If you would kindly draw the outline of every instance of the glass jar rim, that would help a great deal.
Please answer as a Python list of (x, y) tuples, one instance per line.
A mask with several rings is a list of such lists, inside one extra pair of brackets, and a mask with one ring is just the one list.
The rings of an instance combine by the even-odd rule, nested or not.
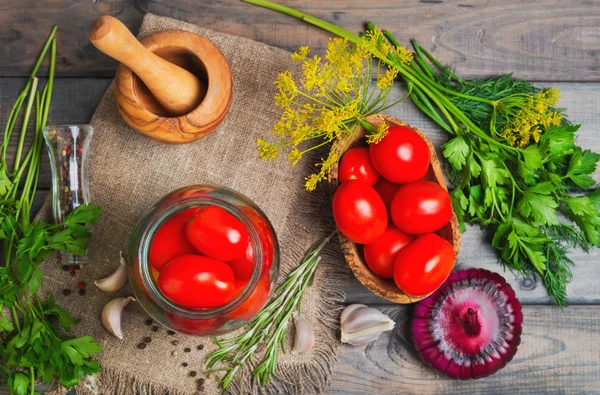
[[(167, 312), (183, 318), (196, 319), (208, 319), (220, 317), (232, 312), (246, 302), (258, 285), (263, 267), (262, 262), (264, 254), (262, 244), (257, 230), (248, 216), (241, 210), (233, 204), (209, 195), (187, 197), (169, 204), (156, 213), (156, 218), (148, 223), (142, 231), (139, 247), (137, 251), (137, 262), (143, 285), (150, 298), (156, 302), (159, 306)], [(253, 249), (253, 268), (251, 276), (244, 288), (225, 305), (209, 309), (191, 309), (180, 306), (166, 298), (159, 289), (152, 275), (148, 258), (151, 241), (157, 230), (168, 220), (178, 213), (196, 207), (204, 207), (211, 205), (217, 206), (225, 210), (241, 221), (248, 231)], [(193, 187), (227, 191), (235, 196), (239, 195), (251, 202), (247, 197), (229, 188), (206, 185), (195, 185), (179, 189), (167, 195), (153, 206), (152, 210), (160, 206), (171, 196), (179, 191)], [(257, 211), (266, 221), (271, 231), (275, 234), (273, 227), (266, 216), (256, 205), (252, 204), (252, 209)]]

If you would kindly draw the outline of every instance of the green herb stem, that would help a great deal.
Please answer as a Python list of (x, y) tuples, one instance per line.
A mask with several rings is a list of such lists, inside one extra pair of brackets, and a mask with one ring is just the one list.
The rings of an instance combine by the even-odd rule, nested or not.
[[(299, 308), (305, 291), (309, 284), (320, 261), (319, 254), (331, 238), (333, 234), (318, 243), (315, 247), (308, 252), (298, 267), (289, 274), (287, 279), (275, 290), (276, 297), (253, 318), (248, 323), (245, 327), (245, 333), (234, 338), (224, 340), (214, 339), (219, 348), (208, 356), (206, 360), (208, 370), (212, 372), (223, 371), (224, 374), (220, 381), (221, 387), (226, 391), (234, 378), (245, 363), (254, 358), (254, 354), (266, 341), (264, 359), (257, 365), (253, 372), (253, 377), (262, 385), (268, 383), (276, 368), (279, 349), (284, 349), (285, 334), (288, 322), (294, 312)], [(219, 364), (224, 364), (221, 368), (214, 368)]]

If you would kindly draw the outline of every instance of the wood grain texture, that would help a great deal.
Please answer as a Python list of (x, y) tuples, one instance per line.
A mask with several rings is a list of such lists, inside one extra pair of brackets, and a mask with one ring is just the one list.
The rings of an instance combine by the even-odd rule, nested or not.
[[(50, 123), (85, 123), (89, 121), (104, 91), (111, 81), (107, 79), (63, 79), (57, 79), (50, 116)], [(565, 108), (571, 120), (583, 124), (578, 134), (578, 143), (587, 148), (600, 152), (600, 106), (600, 84), (562, 83), (555, 84), (562, 92), (560, 106)], [(574, 270), (574, 279), (568, 290), (570, 303), (600, 303), (600, 284), (595, 280), (599, 274), (600, 250), (595, 248), (589, 255), (577, 249), (570, 254), (577, 266)], [(498, 265), (495, 252), (478, 228), (470, 228), (463, 236), (463, 245), (457, 261), (457, 267), (481, 267), (489, 270), (501, 272), (503, 268)], [(389, 110), (388, 114), (405, 121), (426, 133), (437, 148), (446, 140), (445, 133), (426, 118), (410, 103), (404, 103)], [(542, 284), (534, 278), (521, 278), (509, 272), (503, 274), (515, 289), (521, 301), (525, 303), (550, 303)], [(0, 128), (5, 128), (2, 122), (6, 118), (12, 102), (25, 83), (25, 79), (0, 79)], [(364, 288), (354, 277), (341, 287), (346, 292), (349, 303), (389, 303)], [(44, 159), (42, 163), (42, 173), (40, 179), (40, 189), (50, 189), (50, 175), (48, 162)], [(403, 94), (400, 90), (393, 90), (390, 99), (397, 99)], [(14, 155), (16, 139), (10, 148), (9, 155)], [(596, 180), (600, 181), (600, 168), (595, 175)], [(282, 162), (282, 166), (288, 165)]]
[[(55, 82), (49, 117), (48, 124), (84, 124), (89, 122), (105, 90), (111, 83), (111, 79), (90, 79), (68, 78), (57, 78)], [(26, 78), (1, 78), (0, 83), (0, 130), (4, 131), (9, 113), (14, 102), (26, 83)], [(51, 185), (50, 168), (44, 147), (39, 187), (41, 189), (49, 189)], [(9, 163), (14, 156), (20, 129), (15, 129), (8, 153)], [(26, 138), (26, 145), (29, 146), (33, 140), (33, 127), (31, 127)], [(42, 79), (39, 86), (43, 87), (47, 81)], [(29, 124), (33, 125), (33, 119)]]
[[(38, 0), (34, 1), (14, 0), (3, 0), (0, 7), (0, 76), (21, 77), (28, 76), (52, 26), (58, 24), (57, 75), (73, 77), (78, 76), (109, 77), (114, 76), (117, 62), (99, 52), (88, 40), (87, 33), (95, 20), (102, 15), (111, 15), (117, 17), (133, 32), (138, 32), (144, 13), (136, 7), (134, 0), (103, 0), (91, 1), (69, 0)], [(45, 67), (40, 75), (47, 75)]]
[[(408, 0), (400, 2), (395, 0), (379, 0), (376, 4), (359, 0), (280, 0), (282, 4), (297, 8), (356, 32), (360, 31), (367, 18), (396, 35), (402, 43), (414, 37), (441, 60), (457, 67), (458, 71), (468, 77), (514, 72), (517, 76), (537, 81), (600, 81), (600, 55), (597, 44), (600, 33), (600, 2), (585, 0), (541, 0), (524, 2), (520, 0)], [(136, 33), (144, 13), (149, 12), (198, 24), (205, 27), (246, 37), (291, 50), (307, 44), (316, 49), (322, 49), (330, 36), (317, 28), (289, 17), (235, 0), (204, 1), (188, 0), (105, 0), (87, 1), (65, 0), (39, 0), (34, 7), (22, 0), (4, 0), (0, 8), (0, 76), (25, 76), (53, 23), (59, 24), (59, 43), (58, 74), (73, 76), (114, 76), (116, 63), (93, 48), (87, 39), (86, 32), (98, 16), (105, 14), (116, 16)]]
[(395, 330), (383, 334), (380, 338), (363, 349), (345, 345), (341, 347), (332, 378), (332, 384), (328, 394), (417, 394), (422, 395), (459, 393), (465, 395), (504, 394), (597, 394), (600, 389), (600, 343), (596, 340), (600, 334), (600, 306), (571, 306), (563, 312), (550, 306), (523, 306), (524, 317), (522, 342), (513, 361), (495, 375), (482, 379), (463, 382), (446, 378), (427, 367), (421, 360), (413, 345), (409, 328), (411, 308), (402, 306), (377, 306), (397, 322)]

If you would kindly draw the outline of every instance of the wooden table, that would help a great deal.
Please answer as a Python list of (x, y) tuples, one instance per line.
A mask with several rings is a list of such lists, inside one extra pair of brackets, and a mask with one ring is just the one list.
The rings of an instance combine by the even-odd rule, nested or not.
[[(600, 152), (600, 3), (596, 0), (567, 1), (563, 0), (404, 0), (327, 0), (281, 0), (285, 3), (355, 31), (368, 19), (390, 30), (403, 42), (414, 36), (440, 60), (453, 66), (466, 78), (513, 72), (517, 77), (560, 88), (562, 92), (560, 106), (566, 108), (571, 120), (583, 124), (578, 142), (585, 147)], [(600, 251), (596, 248), (588, 255), (576, 250), (572, 256), (577, 265), (569, 292), (570, 305), (564, 312), (550, 305), (542, 285), (535, 278), (522, 279), (506, 273), (524, 305), (524, 336), (518, 353), (508, 367), (490, 378), (468, 382), (454, 381), (438, 375), (423, 365), (411, 344), (407, 329), (409, 308), (391, 304), (371, 294), (352, 277), (343, 288), (347, 293), (347, 303), (361, 302), (377, 307), (397, 320), (397, 328), (364, 349), (342, 346), (334, 369), (330, 393), (407, 393), (430, 394), (434, 393), (491, 394), (600, 393)], [(58, 24), (60, 29), (57, 64), (58, 74), (50, 119), (51, 123), (87, 123), (114, 75), (117, 64), (95, 50), (87, 39), (87, 31), (94, 19), (103, 14), (115, 15), (136, 32), (144, 14), (148, 12), (180, 19), (214, 29), (247, 37), (290, 50), (307, 44), (317, 51), (323, 48), (328, 38), (326, 33), (294, 19), (234, 0), (207, 1), (189, 0), (79, 0), (44, 0), (33, 2), (21, 0), (1, 0), (0, 8), (0, 128), (4, 121), (52, 25)], [(477, 229), (468, 229), (459, 259), (459, 267), (478, 266), (500, 271), (494, 253)], [(444, 140), (444, 135), (409, 104), (402, 104), (389, 112), (425, 131), (439, 146)], [(49, 168), (45, 159), (36, 203), (40, 204), (50, 188)]]

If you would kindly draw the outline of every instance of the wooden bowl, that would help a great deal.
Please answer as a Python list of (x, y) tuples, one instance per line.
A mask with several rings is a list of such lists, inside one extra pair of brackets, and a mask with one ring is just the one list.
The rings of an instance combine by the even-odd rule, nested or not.
[(119, 111), (127, 124), (138, 132), (158, 141), (175, 144), (187, 143), (201, 138), (214, 131), (224, 118), (231, 104), (232, 96), (232, 79), (229, 65), (219, 49), (206, 39), (196, 34), (185, 31), (163, 31), (144, 38), (141, 42), (146, 48), (163, 58), (190, 71), (200, 78), (206, 88), (205, 96), (194, 110), (187, 114), (171, 118), (140, 79), (127, 67), (121, 64), (117, 71), (114, 91)]
[[(369, 268), (364, 259), (361, 246), (349, 240), (338, 230), (339, 237), (344, 257), (357, 279), (374, 294), (393, 302), (403, 304), (414, 303), (428, 296), (412, 296), (401, 291), (392, 280), (387, 280), (377, 277)], [(424, 179), (435, 181), (445, 189), (447, 189), (438, 158), (433, 145), (427, 136), (419, 130), (398, 119), (382, 114), (377, 114), (366, 118), (370, 123), (377, 126), (384, 122), (391, 126), (397, 125), (409, 127), (415, 131), (426, 141), (431, 153), (431, 165)], [(457, 255), (460, 248), (462, 236), (456, 215), (453, 213), (451, 220), (447, 225), (436, 233), (448, 241), (453, 247)], [(335, 151), (341, 151), (344, 146), (351, 147), (367, 145), (364, 141), (365, 131), (362, 127), (359, 132), (347, 145), (345, 140), (334, 143), (331, 149)], [(330, 168), (329, 180), (332, 199), (339, 185), (338, 176), (338, 162)]]

